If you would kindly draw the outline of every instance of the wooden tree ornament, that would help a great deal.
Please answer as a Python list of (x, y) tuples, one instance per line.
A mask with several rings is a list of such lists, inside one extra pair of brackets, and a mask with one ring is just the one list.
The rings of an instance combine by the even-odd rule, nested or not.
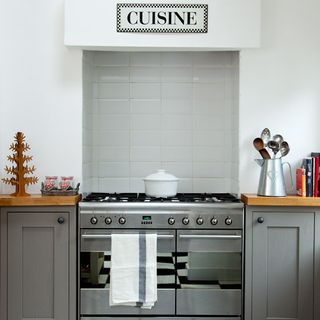
[(25, 135), (21, 132), (17, 132), (14, 138), (15, 142), (11, 144), (9, 149), (14, 152), (13, 154), (8, 156), (7, 158), (11, 163), (17, 164), (10, 167), (6, 166), (5, 171), (9, 174), (13, 175), (16, 177), (6, 178), (1, 179), (4, 183), (14, 185), (16, 188), (15, 192), (12, 195), (20, 197), (31, 195), (25, 192), (25, 187), (27, 185), (34, 184), (38, 182), (38, 177), (25, 177), (29, 174), (33, 174), (36, 169), (34, 166), (30, 167), (23, 164), (30, 162), (34, 157), (23, 154), (27, 151), (30, 150), (30, 146), (25, 142)]

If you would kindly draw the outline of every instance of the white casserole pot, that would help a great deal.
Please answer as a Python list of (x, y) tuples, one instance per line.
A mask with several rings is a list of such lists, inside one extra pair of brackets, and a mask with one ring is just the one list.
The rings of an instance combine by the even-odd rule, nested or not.
[(143, 179), (145, 184), (145, 191), (146, 195), (153, 197), (160, 197), (165, 198), (175, 196), (177, 192), (178, 178), (177, 178), (173, 175), (168, 173), (164, 170), (158, 170), (157, 173), (152, 174)]

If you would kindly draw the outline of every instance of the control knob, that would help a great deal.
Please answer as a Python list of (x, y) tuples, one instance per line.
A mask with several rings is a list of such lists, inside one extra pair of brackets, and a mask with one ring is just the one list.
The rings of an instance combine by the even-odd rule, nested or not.
[(119, 218), (119, 223), (122, 225), (126, 223), (126, 218), (122, 217)]
[(189, 218), (188, 217), (184, 217), (182, 220), (182, 222), (184, 225), (188, 225), (189, 223)]
[(210, 222), (211, 222), (212, 225), (217, 225), (218, 223), (218, 219), (214, 217), (213, 217)]
[(198, 217), (196, 220), (196, 222), (198, 225), (202, 225), (204, 221), (202, 217)]
[(172, 217), (171, 216), (168, 220), (168, 223), (169, 225), (173, 225), (175, 223), (175, 219)]
[(225, 220), (225, 224), (227, 225), (231, 225), (232, 223), (232, 219), (229, 217), (228, 216)]
[(108, 225), (112, 223), (112, 219), (110, 217), (106, 217), (105, 219), (105, 223)]
[(96, 217), (92, 217), (90, 220), (91, 224), (95, 225), (96, 223), (97, 225), (98, 219)]

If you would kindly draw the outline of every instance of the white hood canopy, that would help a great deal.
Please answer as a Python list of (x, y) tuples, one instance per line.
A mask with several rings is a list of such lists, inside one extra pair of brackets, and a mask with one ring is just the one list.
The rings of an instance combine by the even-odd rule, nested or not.
[(218, 50), (238, 50), (242, 48), (249, 48), (258, 47), (260, 43), (260, 0), (196, 0), (192, 1), (170, 0), (146, 1), (140, 0), (129, 1), (113, 0), (66, 0), (65, 15), (65, 44), (69, 46), (76, 46), (84, 49), (101, 50), (135, 50), (139, 51), (146, 50), (184, 50), (195, 51)]

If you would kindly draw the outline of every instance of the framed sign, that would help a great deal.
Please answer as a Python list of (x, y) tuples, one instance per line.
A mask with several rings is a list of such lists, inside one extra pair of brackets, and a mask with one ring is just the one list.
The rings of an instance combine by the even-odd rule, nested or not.
[(119, 3), (117, 6), (117, 32), (125, 32), (129, 33), (133, 32), (154, 33), (208, 33), (208, 4), (159, 4), (125, 3)]

